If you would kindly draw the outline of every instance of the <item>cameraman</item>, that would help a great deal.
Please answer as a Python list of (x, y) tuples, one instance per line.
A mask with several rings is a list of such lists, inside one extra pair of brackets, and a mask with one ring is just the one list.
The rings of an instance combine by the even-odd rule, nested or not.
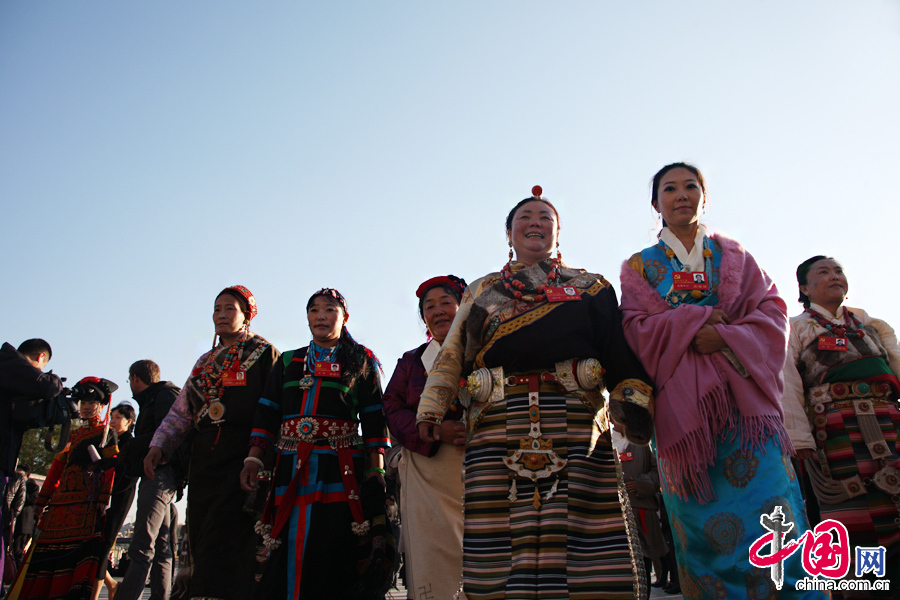
[[(48, 343), (41, 339), (29, 339), (22, 343), (17, 350), (8, 343), (4, 343), (0, 349), (0, 484), (4, 489), (10, 475), (14, 472), (24, 431), (12, 426), (12, 405), (17, 401), (34, 402), (53, 399), (63, 391), (62, 381), (55, 374), (41, 372), (52, 356), (52, 351)], [(2, 575), (6, 544), (4, 540), (0, 540), (0, 575)], [(7, 515), (3, 515), (4, 522)]]

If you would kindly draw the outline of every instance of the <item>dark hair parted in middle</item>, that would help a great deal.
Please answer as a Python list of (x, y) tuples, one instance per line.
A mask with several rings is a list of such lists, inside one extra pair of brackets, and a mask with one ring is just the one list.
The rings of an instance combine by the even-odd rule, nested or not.
[[(658, 196), (660, 183), (664, 175), (670, 171), (677, 168), (683, 168), (691, 172), (696, 176), (704, 198), (708, 196), (705, 180), (700, 170), (696, 166), (683, 162), (675, 162), (667, 165), (660, 169), (654, 176), (651, 183), (651, 205), (658, 210)], [(663, 226), (667, 226), (665, 220), (662, 220)]]
[(537, 201), (542, 202), (548, 206), (553, 212), (556, 218), (557, 233), (561, 227), (560, 217), (558, 212), (554, 205), (548, 200), (542, 197), (531, 196), (522, 200), (516, 204), (508, 214), (506, 221), (506, 231), (509, 232), (512, 230), (512, 223), (515, 215), (519, 208), (525, 204), (532, 201)]
[[(803, 285), (808, 285), (808, 274), (813, 264), (821, 260), (829, 259), (834, 260), (833, 258), (822, 255), (816, 255), (802, 262), (796, 269), (796, 275), (798, 286)], [(810, 307), (810, 300), (808, 296), (801, 291), (800, 290), (798, 301), (802, 303), (805, 308)]]
[[(348, 387), (352, 387), (357, 377), (364, 377), (368, 375), (370, 362), (377, 368), (381, 368), (381, 363), (372, 351), (355, 340), (350, 334), (345, 323), (341, 329), (339, 341), (340, 346), (337, 351), (336, 358), (341, 365), (344, 371), (342, 378)], [(311, 296), (307, 303), (307, 310), (311, 307), (316, 297), (322, 297), (328, 302), (340, 308), (345, 315), (349, 314), (346, 300), (340, 292), (333, 288), (322, 288)]]

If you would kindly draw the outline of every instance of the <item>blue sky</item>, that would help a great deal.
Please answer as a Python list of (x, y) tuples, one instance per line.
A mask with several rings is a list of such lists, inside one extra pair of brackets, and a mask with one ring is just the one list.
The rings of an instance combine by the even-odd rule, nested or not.
[(900, 286), (888, 259), (896, 252), (900, 118), (900, 4), (896, 0), (673, 2), (196, 2), (109, 3), (3, 1), (0, 6), (0, 245), (4, 253), (2, 338), (16, 345), (27, 337), (44, 336), (55, 348), (51, 368), (73, 381), (88, 374), (106, 377), (127, 388), (125, 374), (133, 360), (152, 357), (179, 386), (212, 339), (211, 309), (217, 291), (238, 282), (252, 289), (261, 309), (253, 329), (285, 350), (306, 345), (305, 301), (320, 286), (338, 287), (349, 299), (351, 332), (383, 358), (388, 378), (399, 355), (425, 341), (413, 294), (421, 280), (450, 272), (472, 280), (505, 264), (505, 213), (537, 183), (561, 211), (563, 258), (571, 265), (602, 273), (617, 287), (620, 262), (649, 243), (655, 220), (649, 205), (649, 178), (665, 163), (687, 159), (704, 170), (710, 188), (708, 224), (739, 239), (778, 282), (793, 314), (799, 313), (793, 269), (814, 253), (833, 254), (846, 265), (851, 286), (849, 302), (900, 327)]

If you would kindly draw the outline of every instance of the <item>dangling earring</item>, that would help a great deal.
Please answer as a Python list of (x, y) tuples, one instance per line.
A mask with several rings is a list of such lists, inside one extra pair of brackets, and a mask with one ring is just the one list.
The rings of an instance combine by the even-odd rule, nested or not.
[(561, 264), (562, 263), (561, 254), (559, 246), (559, 242), (557, 238), (556, 244), (557, 258), (556, 256), (557, 263)]
[(511, 240), (508, 241), (509, 249), (509, 262), (512, 262), (513, 258), (513, 245), (511, 241)]

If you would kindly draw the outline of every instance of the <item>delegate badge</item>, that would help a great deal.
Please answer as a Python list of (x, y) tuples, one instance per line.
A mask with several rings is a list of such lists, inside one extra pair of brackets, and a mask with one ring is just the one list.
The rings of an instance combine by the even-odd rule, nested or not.
[(698, 272), (689, 272), (677, 271), (673, 273), (673, 288), (676, 290), (709, 290), (709, 284), (707, 280), (706, 273), (702, 271)]
[(619, 454), (620, 462), (626, 462), (633, 461), (633, 453), (631, 452), (622, 452), (620, 453)]
[(221, 379), (223, 386), (228, 387), (243, 386), (247, 386), (246, 375), (246, 371), (242, 369), (237, 371), (223, 371)]
[(546, 288), (545, 293), (546, 297), (549, 302), (572, 301), (581, 300), (581, 297), (576, 287), (572, 286), (557, 286)]
[(847, 337), (835, 337), (822, 335), (818, 339), (818, 350), (841, 351), (847, 351)]
[(339, 363), (317, 362), (315, 368), (314, 375), (318, 377), (340, 378), (341, 374), (341, 366)]

